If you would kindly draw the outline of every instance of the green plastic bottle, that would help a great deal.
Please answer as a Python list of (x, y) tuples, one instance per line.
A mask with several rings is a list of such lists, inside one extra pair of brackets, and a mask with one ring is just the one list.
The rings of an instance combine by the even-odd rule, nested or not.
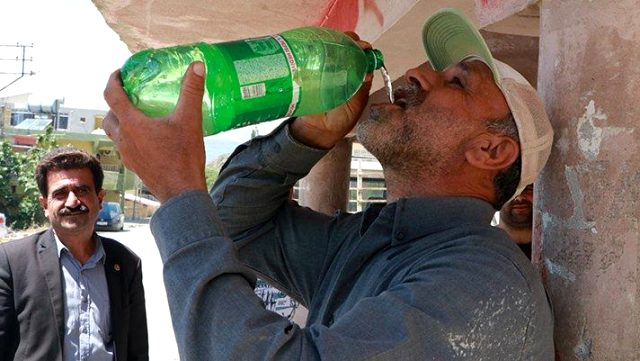
[(172, 112), (178, 100), (182, 78), (189, 65), (194, 61), (202, 61), (206, 68), (205, 94), (203, 101), (203, 128), (205, 136), (259, 122), (292, 116), (299, 116), (327, 111), (347, 101), (361, 86), (366, 74), (383, 66), (383, 55), (377, 50), (362, 50), (352, 39), (341, 32), (321, 27), (305, 27), (287, 31), (277, 35), (213, 44), (201, 43), (158, 49), (149, 49), (136, 53), (127, 60), (120, 72), (124, 88), (133, 103), (148, 116), (156, 117), (165, 116)]

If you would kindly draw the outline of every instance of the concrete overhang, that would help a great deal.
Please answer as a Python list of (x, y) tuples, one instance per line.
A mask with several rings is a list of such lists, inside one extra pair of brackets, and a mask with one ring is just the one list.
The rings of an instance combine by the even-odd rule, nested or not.
[[(227, 1), (223, 0), (92, 0), (110, 26), (118, 34), (123, 42), (134, 52), (144, 48), (169, 46), (200, 41), (219, 42), (277, 33), (292, 28), (310, 25), (322, 25), (344, 30), (354, 30), (385, 54), (386, 64), (392, 77), (400, 77), (407, 69), (424, 61), (425, 57), (421, 42), (421, 31), (425, 18), (442, 7), (455, 7), (465, 12), (483, 32), (496, 57), (512, 65), (535, 84), (539, 27), (539, 12), (535, 0), (252, 0)], [(374, 83), (374, 89), (380, 89), (382, 85), (379, 75)]]

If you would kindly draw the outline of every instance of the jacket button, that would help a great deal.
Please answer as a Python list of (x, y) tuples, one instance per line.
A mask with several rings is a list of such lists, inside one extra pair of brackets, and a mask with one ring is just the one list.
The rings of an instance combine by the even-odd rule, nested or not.
[(405, 236), (404, 233), (400, 232), (397, 232), (396, 235), (396, 239), (399, 240), (403, 240)]

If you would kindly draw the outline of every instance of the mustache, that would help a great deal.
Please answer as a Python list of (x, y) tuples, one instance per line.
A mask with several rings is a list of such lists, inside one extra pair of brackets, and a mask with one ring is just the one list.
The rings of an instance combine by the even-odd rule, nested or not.
[(59, 211), (59, 215), (63, 216), (70, 215), (88, 213), (89, 210), (88, 207), (83, 204), (73, 208), (66, 207), (62, 209)]
[(426, 97), (426, 93), (422, 87), (414, 81), (410, 81), (410, 82), (406, 84), (396, 88), (393, 93), (394, 93), (394, 98), (402, 101), (408, 106), (421, 104)]
[(523, 205), (532, 207), (532, 203), (528, 201), (517, 201), (515, 200), (511, 202), (511, 206), (516, 206)]

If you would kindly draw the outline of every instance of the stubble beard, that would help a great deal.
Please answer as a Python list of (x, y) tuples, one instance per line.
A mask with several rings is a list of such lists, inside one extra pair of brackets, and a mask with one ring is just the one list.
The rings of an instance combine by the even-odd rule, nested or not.
[(416, 176), (420, 174), (440, 174), (446, 170), (446, 157), (438, 147), (430, 141), (439, 135), (429, 134), (429, 122), (425, 119), (410, 119), (406, 111), (393, 122), (393, 113), (380, 108), (372, 108), (368, 119), (362, 120), (357, 127), (357, 137), (359, 142), (373, 155), (377, 158), (386, 172), (390, 171), (407, 176)]
[(64, 217), (58, 222), (58, 226), (69, 232), (77, 232), (84, 229), (89, 226), (89, 220), (87, 215), (81, 215), (83, 216), (69, 217)]
[[(532, 224), (532, 219), (533, 213), (532, 209), (525, 213), (519, 212), (515, 212), (513, 208), (512, 204), (507, 204), (500, 212), (501, 220), (514, 229), (522, 229), (531, 228)], [(525, 204), (532, 206), (526, 203), (522, 203)]]

